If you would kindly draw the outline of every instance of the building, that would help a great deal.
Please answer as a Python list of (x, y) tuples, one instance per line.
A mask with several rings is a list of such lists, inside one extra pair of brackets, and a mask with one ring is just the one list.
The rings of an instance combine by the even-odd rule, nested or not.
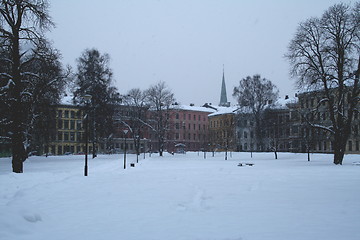
[[(165, 146), (165, 150), (169, 152), (175, 152), (179, 151), (178, 146), (181, 146), (181, 150), (190, 151), (200, 151), (206, 149), (209, 143), (208, 138), (209, 123), (208, 119), (208, 115), (214, 111), (214, 109), (206, 107), (197, 107), (192, 104), (189, 106), (184, 105), (180, 105), (174, 104), (167, 114), (168, 120), (168, 127), (166, 137)], [(157, 144), (157, 140), (155, 134), (151, 134), (151, 129), (149, 135), (151, 141), (152, 149), (156, 149)]]
[(246, 109), (239, 109), (236, 116), (236, 131), (237, 149), (240, 151), (271, 151), (275, 150), (280, 151), (290, 151), (299, 152), (299, 129), (300, 121), (298, 110), (298, 103), (297, 98), (290, 99), (287, 95), (284, 99), (279, 98), (275, 104), (269, 104), (262, 114), (259, 126), (256, 126), (255, 122), (254, 115)]
[[(302, 151), (306, 151), (307, 149), (312, 152), (325, 153), (333, 153), (333, 137), (328, 131), (317, 128), (311, 128), (307, 121), (309, 121), (312, 123), (328, 127), (332, 125), (329, 114), (327, 110), (327, 102), (321, 100), (325, 97), (323, 97), (323, 91), (313, 91), (311, 92), (306, 92), (299, 94), (299, 102), (300, 112), (302, 116), (301, 121), (301, 134), (302, 138), (301, 147)], [(346, 153), (360, 153), (359, 117), (358, 112), (354, 112), (352, 127), (352, 131), (349, 137), (346, 148)]]
[(236, 145), (236, 136), (235, 132), (236, 126), (236, 121), (235, 116), (236, 118), (237, 107), (218, 107), (218, 111), (213, 113), (209, 115), (209, 121), (210, 123), (209, 130), (210, 148), (214, 151), (224, 151), (229, 150), (233, 151), (237, 150)]
[[(74, 105), (66, 104), (61, 104), (56, 106), (55, 105), (56, 115), (56, 132), (54, 137), (53, 135), (50, 142), (44, 146), (45, 153), (50, 153), (55, 155), (70, 154), (80, 154), (86, 152), (85, 143), (85, 124), (84, 119), (85, 113), (84, 109)], [(88, 151), (91, 152), (92, 150), (92, 143), (88, 143)]]

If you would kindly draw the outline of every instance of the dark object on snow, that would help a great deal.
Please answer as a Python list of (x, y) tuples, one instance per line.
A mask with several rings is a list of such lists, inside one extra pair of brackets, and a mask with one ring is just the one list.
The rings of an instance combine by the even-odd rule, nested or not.
[(135, 167), (135, 163), (131, 163), (130, 166), (131, 167)]
[(252, 166), (255, 164), (251, 163), (239, 163), (238, 166), (242, 166), (240, 167), (245, 166)]

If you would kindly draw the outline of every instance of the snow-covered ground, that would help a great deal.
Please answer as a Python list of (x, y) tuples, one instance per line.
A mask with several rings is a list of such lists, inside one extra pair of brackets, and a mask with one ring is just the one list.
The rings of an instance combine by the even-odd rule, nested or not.
[[(347, 155), (342, 166), (332, 165), (332, 155), (312, 155), (312, 161), (308, 163), (305, 154), (279, 153), (279, 160), (274, 160), (273, 153), (254, 153), (252, 160), (249, 153), (233, 153), (226, 162), (223, 153), (217, 153), (213, 158), (209, 152), (205, 160), (202, 153), (189, 153), (185, 155), (167, 155), (163, 158), (153, 155), (144, 159), (142, 155), (139, 163), (133, 168), (123, 169), (123, 155), (102, 155), (94, 159), (89, 158), (89, 177), (83, 177), (84, 156), (66, 156), (32, 157), (25, 162), (23, 175), (11, 173), (11, 161), (8, 157), (0, 159), (0, 240), (30, 239), (35, 240), (161, 240), (262, 240), (268, 239), (281, 240), (360, 240), (360, 166), (352, 163), (360, 161), (359, 155)], [(134, 162), (136, 156), (128, 155), (129, 162)], [(239, 167), (239, 162), (255, 165)]]

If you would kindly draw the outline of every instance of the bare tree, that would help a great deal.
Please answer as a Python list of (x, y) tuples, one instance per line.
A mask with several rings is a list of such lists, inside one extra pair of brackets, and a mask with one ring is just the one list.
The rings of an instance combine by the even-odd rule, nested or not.
[(153, 116), (150, 123), (158, 141), (158, 149), (161, 157), (165, 148), (166, 135), (169, 130), (169, 120), (170, 108), (175, 100), (174, 95), (171, 91), (166, 85), (165, 82), (160, 81), (156, 84), (150, 87), (147, 91), (147, 100), (150, 106), (151, 111)]
[(233, 96), (237, 98), (238, 103), (240, 107), (246, 110), (251, 112), (254, 118), (255, 122), (255, 131), (257, 143), (261, 146), (263, 145), (262, 138), (261, 126), (263, 118), (263, 113), (266, 107), (272, 104), (277, 100), (278, 96), (278, 89), (270, 80), (263, 78), (259, 75), (255, 75), (252, 77), (249, 76), (239, 81), (239, 87), (234, 87)]
[(132, 134), (135, 148), (137, 155), (137, 163), (138, 161), (138, 157), (140, 153), (140, 140), (144, 135), (145, 128), (150, 126), (147, 122), (147, 114), (149, 107), (147, 103), (147, 96), (145, 91), (142, 91), (138, 88), (134, 88), (129, 91), (123, 98), (123, 102), (127, 107), (131, 109), (131, 114), (127, 118), (122, 120), (126, 121)]
[(44, 31), (49, 29), (53, 24), (48, 14), (48, 1), (44, 0), (2, 0), (0, 7), (0, 36), (3, 50), (9, 53), (2, 55), (2, 61), (6, 62), (8, 71), (0, 73), (2, 82), (0, 86), (0, 94), (7, 99), (7, 107), (9, 111), (6, 116), (11, 134), (12, 162), (13, 172), (19, 173), (23, 172), (23, 162), (27, 157), (26, 146), (27, 148), (26, 139), (27, 123), (30, 117), (29, 106), (33, 99), (32, 92), (27, 91), (30, 82), (29, 79), (33, 77), (38, 77), (38, 73), (24, 69), (26, 65), (34, 59), (28, 56), (31, 55), (33, 50), (46, 43), (43, 35)]
[(299, 88), (305, 88), (321, 92), (322, 98), (318, 101), (318, 106), (325, 101), (327, 109), (330, 116), (331, 125), (310, 124), (314, 127), (329, 131), (333, 136), (334, 164), (342, 164), (347, 141), (351, 132), (353, 117), (354, 112), (358, 111), (359, 95), (360, 49), (360, 3), (356, 3), (352, 9), (350, 5), (342, 4), (336, 4), (325, 11), (321, 18), (311, 18), (300, 24), (294, 37), (290, 43), (287, 56), (286, 56), (290, 62), (292, 75), (298, 78), (298, 84)]

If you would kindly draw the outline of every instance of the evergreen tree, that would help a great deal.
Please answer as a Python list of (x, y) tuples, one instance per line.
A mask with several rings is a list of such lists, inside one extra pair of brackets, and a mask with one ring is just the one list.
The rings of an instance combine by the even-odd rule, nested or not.
[(113, 73), (109, 66), (110, 58), (108, 54), (102, 54), (96, 49), (86, 49), (77, 60), (77, 71), (75, 75), (74, 104), (84, 105), (86, 104), (85, 95), (90, 95), (92, 96), (90, 105), (88, 111), (89, 109), (90, 134), (93, 144), (93, 157), (96, 157), (96, 147), (99, 140), (108, 137), (111, 132), (113, 124), (114, 104), (118, 102), (119, 99), (117, 89), (112, 85), (113, 81)]

